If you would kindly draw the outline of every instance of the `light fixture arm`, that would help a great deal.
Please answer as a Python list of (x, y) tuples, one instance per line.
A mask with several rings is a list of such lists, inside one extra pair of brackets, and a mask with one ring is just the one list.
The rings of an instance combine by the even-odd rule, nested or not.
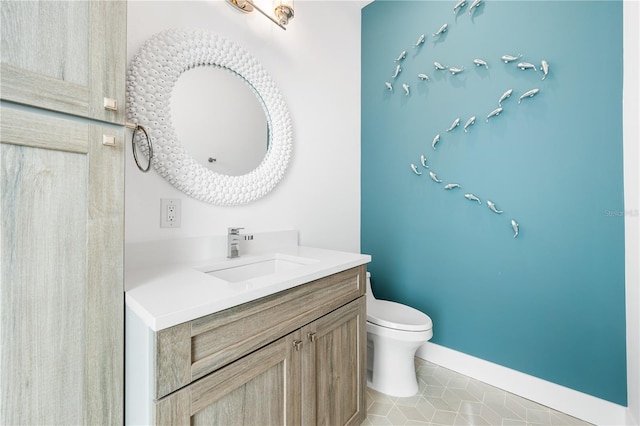
[(254, 9), (266, 17), (279, 27), (286, 31), (286, 27), (276, 20), (271, 16), (264, 11), (251, 0), (228, 0), (228, 2), (239, 10), (246, 12), (250, 12)]

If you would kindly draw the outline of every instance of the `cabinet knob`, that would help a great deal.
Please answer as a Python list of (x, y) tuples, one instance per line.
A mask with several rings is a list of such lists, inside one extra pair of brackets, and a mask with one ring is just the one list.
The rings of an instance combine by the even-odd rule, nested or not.
[(302, 346), (302, 341), (298, 340), (295, 340), (293, 343), (293, 345), (296, 350), (296, 351), (300, 351), (300, 350)]
[(117, 111), (118, 107), (117, 106), (117, 100), (115, 99), (105, 97), (103, 101), (103, 103), (104, 109), (112, 111)]
[(316, 340), (316, 333), (314, 332), (309, 332), (307, 335), (309, 340), (312, 342), (315, 342)]
[(115, 147), (117, 145), (117, 141), (115, 136), (111, 135), (103, 134), (102, 143), (103, 145), (111, 147)]

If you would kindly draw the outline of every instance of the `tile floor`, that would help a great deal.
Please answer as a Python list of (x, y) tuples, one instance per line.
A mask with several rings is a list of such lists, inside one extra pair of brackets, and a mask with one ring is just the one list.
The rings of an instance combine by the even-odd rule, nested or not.
[(407, 398), (391, 397), (367, 388), (367, 399), (368, 415), (362, 426), (377, 425), (468, 425), (509, 426), (561, 426), (590, 425), (588, 423), (494, 387), (426, 361), (416, 358), (416, 367), (420, 387), (418, 395)]

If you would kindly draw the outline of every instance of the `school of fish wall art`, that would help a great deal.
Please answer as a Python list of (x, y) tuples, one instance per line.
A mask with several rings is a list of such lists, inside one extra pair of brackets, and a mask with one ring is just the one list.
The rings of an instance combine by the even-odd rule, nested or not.
[[(546, 59), (541, 59), (539, 68), (534, 63), (523, 60), (524, 55), (519, 52), (515, 55), (508, 53), (496, 59), (497, 66), (514, 66), (525, 72), (542, 72), (541, 81), (545, 80), (548, 76), (550, 67)], [(505, 108), (513, 108), (525, 101), (534, 97), (540, 93), (541, 88), (535, 87), (519, 95), (517, 103), (511, 102), (509, 106), (505, 103), (514, 93), (514, 89), (510, 88), (500, 95), (496, 94), (497, 107), (486, 114), (485, 122), (489, 123), (501, 115)], [(390, 80), (384, 82), (386, 89), (393, 94), (395, 82), (400, 83), (403, 90), (404, 96), (411, 96), (410, 85), (406, 80), (402, 81), (402, 65), (407, 56), (407, 50), (402, 50), (400, 54), (392, 61), (396, 64)], [(437, 153), (437, 146), (446, 133), (456, 131), (462, 122), (463, 117), (456, 117), (444, 132), (436, 134), (431, 141), (431, 149)], [(452, 66), (444, 65), (437, 61), (433, 61), (433, 72), (448, 72), (453, 76), (463, 73), (466, 69), (463, 63)], [(469, 65), (477, 67), (483, 67), (489, 71), (492, 58), (475, 57), (469, 59)], [(420, 158), (421, 169), (415, 163), (410, 163), (410, 169), (418, 176), (423, 175), (422, 169), (429, 169), (426, 155), (422, 154)], [(453, 8), (453, 12), (455, 16), (463, 12), (467, 4), (467, 0), (457, 0)], [(484, 5), (485, 0), (474, 0), (468, 8), (467, 12), (471, 17), (478, 8)], [(431, 35), (435, 40), (450, 29), (448, 23), (444, 23), (435, 31)], [(475, 125), (477, 117), (473, 115), (465, 120), (463, 128), (465, 133), (471, 131), (471, 126)], [(487, 208), (497, 215), (501, 215), (505, 212), (499, 209), (494, 201), (486, 199)], [(520, 226), (515, 219), (509, 219), (514, 239), (520, 235)], [(413, 49), (420, 49), (425, 44), (426, 34), (421, 34), (413, 45)], [(482, 201), (477, 195), (470, 193), (465, 193), (463, 197), (482, 206)], [(448, 191), (461, 189), (462, 185), (458, 183), (444, 183), (443, 188)], [(429, 170), (428, 174), (432, 181), (439, 185), (443, 182), (434, 170)], [(431, 82), (431, 78), (425, 73), (421, 73), (416, 76), (418, 83)]]

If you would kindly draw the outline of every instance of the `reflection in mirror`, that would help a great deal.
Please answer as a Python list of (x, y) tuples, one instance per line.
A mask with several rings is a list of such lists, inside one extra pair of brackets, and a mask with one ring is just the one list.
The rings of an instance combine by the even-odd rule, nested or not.
[(224, 68), (207, 66), (197, 66), (181, 74), (172, 90), (170, 104), (172, 121), (177, 137), (194, 160), (214, 172), (234, 176), (238, 176), (249, 173), (258, 167), (266, 155), (268, 146), (268, 125), (263, 107), (256, 94), (242, 77)]

